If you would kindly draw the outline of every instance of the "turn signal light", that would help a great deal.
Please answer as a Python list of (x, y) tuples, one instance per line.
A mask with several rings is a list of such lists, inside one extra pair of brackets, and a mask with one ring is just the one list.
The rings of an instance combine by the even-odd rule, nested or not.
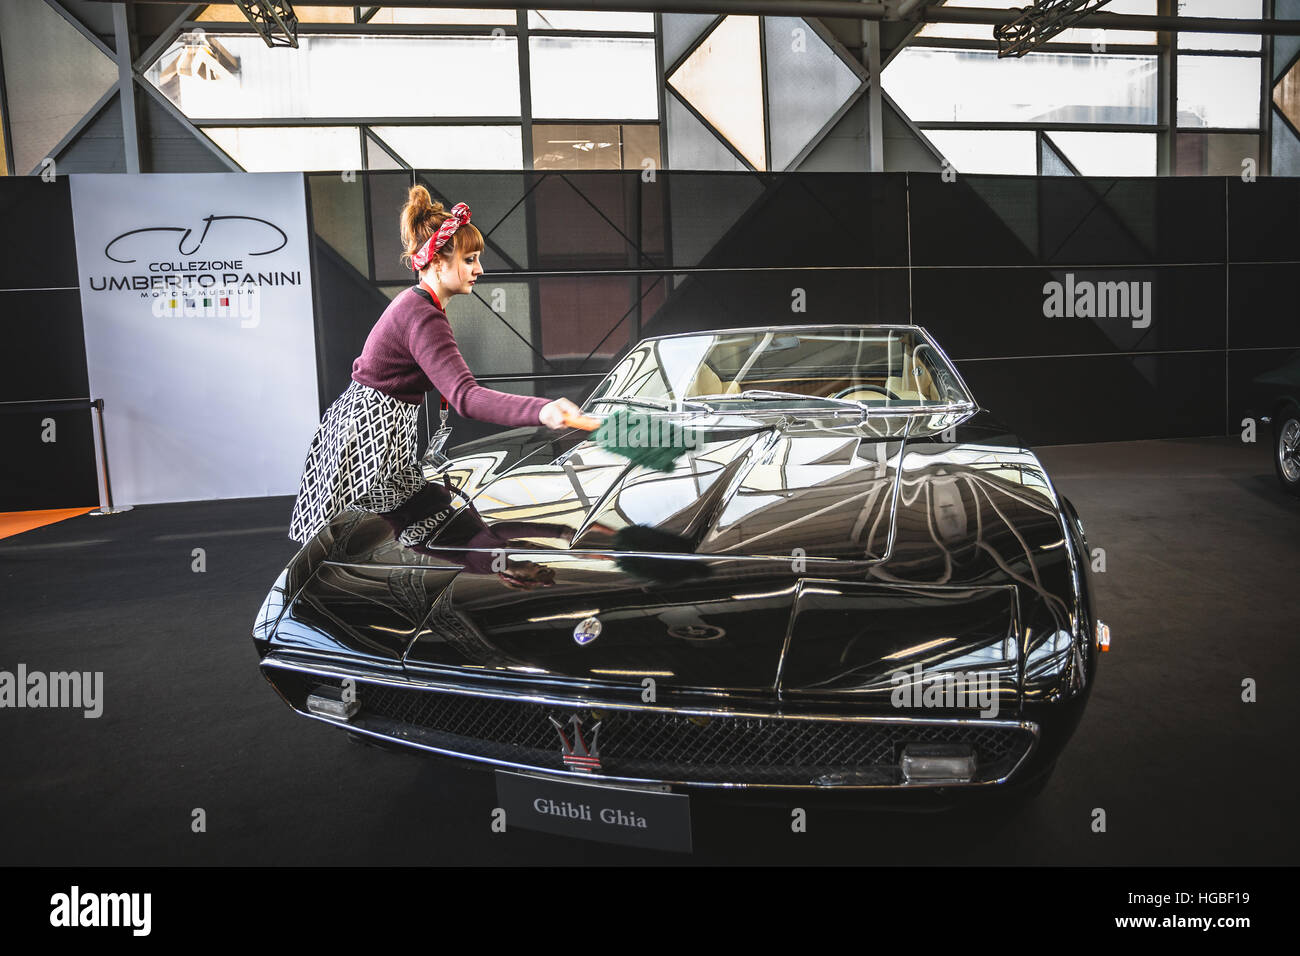
[(1110, 629), (1104, 622), (1099, 619), (1096, 622), (1096, 639), (1101, 652), (1108, 652), (1110, 648)]
[(342, 687), (320, 686), (307, 697), (307, 709), (312, 714), (338, 720), (350, 720), (360, 709), (359, 700), (354, 696), (348, 700), (343, 699)]
[(936, 743), (909, 743), (903, 749), (900, 764), (906, 782), (931, 783), (968, 783), (974, 778), (976, 769), (976, 757), (970, 744)]

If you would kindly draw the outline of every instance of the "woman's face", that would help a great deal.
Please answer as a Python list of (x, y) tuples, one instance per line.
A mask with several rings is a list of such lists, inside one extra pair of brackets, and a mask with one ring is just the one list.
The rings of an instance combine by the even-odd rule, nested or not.
[(480, 262), (481, 251), (466, 253), (455, 252), (453, 257), (444, 259), (440, 266), (440, 281), (444, 290), (449, 294), (467, 294), (472, 291), (475, 281), (484, 272)]

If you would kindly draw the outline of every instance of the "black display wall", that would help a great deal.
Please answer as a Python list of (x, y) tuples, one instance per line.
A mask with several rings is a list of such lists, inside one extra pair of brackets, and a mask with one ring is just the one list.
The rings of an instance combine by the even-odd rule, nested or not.
[[(309, 174), (321, 410), (346, 386), (352, 362), (384, 305), (412, 279), (399, 263), (397, 215), (413, 180), (448, 204), (466, 201), (487, 241), (486, 276), (474, 294), (452, 300), (450, 312), (463, 352), (481, 382), (503, 390), (583, 400), (620, 353), (643, 335), (719, 327), (848, 322), (916, 322), (929, 328), (959, 367), (978, 399), (1033, 444), (1234, 434), (1251, 402), (1251, 378), (1284, 363), (1300, 345), (1295, 275), (1300, 259), (1300, 179), (1104, 179), (959, 176), (950, 183), (937, 174), (661, 172), (648, 181), (640, 171), (508, 172), (387, 170)], [(8, 361), (0, 389), (0, 511), (94, 505), (97, 497), (90, 412), (17, 410), (13, 403), (89, 397), (67, 178), (0, 177), (0, 303)], [(1044, 288), (1049, 284), (1141, 289), (1146, 314), (1048, 316)], [(480, 422), (455, 422), (458, 443), (500, 429)], [(57, 441), (41, 441), (46, 418), (54, 419)]]
[[(317, 258), (317, 303), (323, 406), (346, 386), (351, 362), (387, 300), (411, 281), (398, 263), (397, 216), (411, 181), (420, 181), (448, 206), (464, 200), (488, 243), (475, 295), (457, 297), (449, 311), (462, 349), (480, 382), (495, 388), (583, 400), (622, 349), (644, 335), (719, 327), (850, 322), (918, 323), (928, 328), (958, 365), (977, 398), (1032, 444), (1218, 435), (1235, 432), (1250, 401), (1250, 379), (1300, 348), (1295, 277), (1300, 257), (1300, 179), (1111, 179), (958, 176), (950, 182), (938, 174), (660, 172), (649, 182), (640, 171), (390, 172), (308, 174), (317, 241), (331, 253)], [(467, 421), (458, 426), (457, 440), (492, 432), (496, 427)], [(1106, 314), (1082, 315), (1090, 295), (1096, 311), (1104, 301)]]
[[(4, 368), (0, 387), (0, 512), (98, 505), (91, 413), (87, 410), (33, 410), (16, 403), (62, 399), (86, 399), (89, 395), (68, 179), (62, 175), (49, 183), (38, 177), (0, 177), (0, 313), (3, 317)], [(53, 420), (53, 441), (42, 440), (51, 434), (45, 420)]]

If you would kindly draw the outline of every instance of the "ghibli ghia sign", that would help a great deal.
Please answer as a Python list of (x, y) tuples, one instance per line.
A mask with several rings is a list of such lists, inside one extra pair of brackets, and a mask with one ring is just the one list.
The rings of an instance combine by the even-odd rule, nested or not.
[(516, 827), (589, 840), (679, 852), (692, 852), (692, 837), (688, 796), (664, 791), (620, 786), (593, 785), (497, 770), (496, 777), (498, 806), (504, 812), (507, 830)]

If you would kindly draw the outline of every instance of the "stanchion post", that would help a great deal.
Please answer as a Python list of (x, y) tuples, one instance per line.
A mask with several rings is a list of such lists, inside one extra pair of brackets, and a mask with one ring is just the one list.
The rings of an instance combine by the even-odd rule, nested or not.
[(95, 444), (97, 473), (99, 481), (100, 508), (88, 513), (94, 516), (114, 514), (132, 510), (133, 506), (122, 506), (114, 507), (112, 500), (103, 416), (102, 412), (104, 404), (103, 399), (93, 399), (91, 403), (92, 415), (96, 439)]

